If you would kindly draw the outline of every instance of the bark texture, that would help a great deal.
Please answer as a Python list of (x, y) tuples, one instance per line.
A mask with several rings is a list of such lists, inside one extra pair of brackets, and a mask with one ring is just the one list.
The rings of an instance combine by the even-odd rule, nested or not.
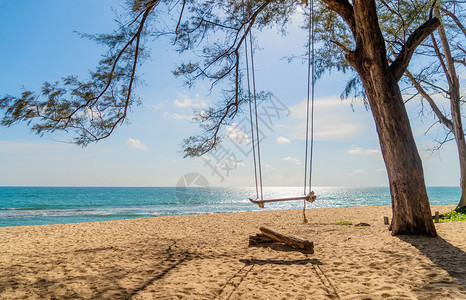
[(292, 247), (293, 248), (313, 251), (314, 247), (314, 243), (307, 240), (295, 236), (282, 234), (275, 231), (271, 229), (263, 227), (260, 227), (260, 231), (266, 236), (275, 241), (280, 242)]
[[(347, 0), (323, 0), (330, 8), (339, 13), (349, 25), (353, 33), (357, 49), (347, 54), (346, 58), (351, 65), (358, 72), (365, 88), (377, 129), (382, 153), (389, 178), (393, 215), (391, 227), (393, 235), (409, 234), (435, 236), (437, 235), (433, 222), (424, 179), (422, 164), (411, 129), (398, 82), (404, 72), (415, 49), (427, 36), (439, 26), (439, 19), (431, 19), (417, 29), (408, 39), (396, 61), (390, 66), (388, 62), (384, 39), (379, 26), (376, 10), (376, 4), (374, 0), (354, 0), (352, 7)], [(339, 12), (345, 9), (345, 13)]]

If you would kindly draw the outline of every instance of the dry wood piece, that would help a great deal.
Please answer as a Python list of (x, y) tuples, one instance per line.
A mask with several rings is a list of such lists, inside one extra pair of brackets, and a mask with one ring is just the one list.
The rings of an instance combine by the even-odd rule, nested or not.
[(272, 239), (267, 236), (263, 234), (257, 234), (254, 236), (249, 236), (249, 246), (252, 246), (267, 243), (272, 243), (277, 241), (273, 239)]
[(367, 223), (362, 223), (364, 222), (360, 223), (359, 223), (354, 226), (357, 227), (366, 227), (371, 225)]
[(260, 230), (263, 234), (272, 239), (298, 249), (313, 250), (314, 245), (313, 242), (311, 242), (307, 240), (295, 236), (282, 234), (275, 231), (274, 230), (263, 227), (261, 227)]
[(384, 225), (388, 225), (389, 223), (389, 217), (387, 216), (382, 217), (384, 218)]

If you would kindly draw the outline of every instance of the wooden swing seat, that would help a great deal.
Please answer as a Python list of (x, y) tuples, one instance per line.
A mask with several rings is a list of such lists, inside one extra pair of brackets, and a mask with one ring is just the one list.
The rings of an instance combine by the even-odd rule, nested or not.
[(264, 204), (266, 203), (277, 202), (290, 201), (301, 200), (305, 200), (311, 203), (315, 201), (316, 197), (313, 191), (306, 195), (294, 197), (282, 198), (262, 199), (257, 199), (249, 198), (249, 201), (255, 204), (258, 204), (259, 208), (264, 208)]

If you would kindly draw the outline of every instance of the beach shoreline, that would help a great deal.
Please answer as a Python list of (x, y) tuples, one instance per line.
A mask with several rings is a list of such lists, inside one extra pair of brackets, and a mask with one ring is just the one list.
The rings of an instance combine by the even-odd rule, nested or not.
[[(303, 224), (301, 210), (226, 213), (157, 217), (82, 223), (9, 227), (0, 228), (0, 299), (71, 298), (145, 299), (149, 298), (182, 299), (378, 299), (460, 299), (466, 297), (466, 222), (448, 222), (436, 224), (439, 238), (402, 236), (394, 238), (383, 223), (383, 216), (391, 217), (391, 207), (387, 206), (349, 207), (308, 209), (306, 213), (309, 223)], [(255, 247), (248, 247), (248, 237), (259, 232), (261, 225), (284, 233), (299, 236), (314, 242), (315, 251), (312, 255), (274, 244)], [(454, 205), (432, 205), (432, 211), (442, 213), (454, 209)], [(367, 223), (371, 226), (356, 227), (357, 223)]]
[[(178, 189), (174, 187), (159, 187), (139, 188), (117, 187), (110, 188), (104, 187), (0, 187), (0, 227), (74, 223), (160, 216), (256, 211), (260, 210), (257, 205), (253, 205), (247, 199), (255, 194), (255, 188), (218, 188), (200, 189), (193, 187)], [(388, 187), (314, 187), (314, 191), (318, 197), (317, 201), (308, 206), (310, 209), (335, 207), (391, 205), (391, 197)], [(461, 193), (459, 187), (426, 187), (432, 205), (447, 205), (457, 203)], [(300, 195), (303, 187), (267, 187), (264, 198), (280, 198)], [(274, 203), (266, 206), (268, 210), (281, 210), (302, 209), (303, 204), (300, 200)]]

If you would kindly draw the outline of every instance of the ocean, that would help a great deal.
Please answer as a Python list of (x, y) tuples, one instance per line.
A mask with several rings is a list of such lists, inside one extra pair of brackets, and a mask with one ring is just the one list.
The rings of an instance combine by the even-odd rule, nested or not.
[[(248, 198), (256, 195), (255, 188), (218, 188), (196, 187), (0, 187), (0, 227), (86, 222), (160, 216), (256, 211), (261, 210), (258, 206), (249, 202)], [(313, 204), (307, 204), (307, 209), (333, 207), (356, 206), (371, 206), (390, 205), (391, 201), (388, 188), (322, 187), (314, 187), (317, 199)], [(428, 187), (429, 198), (431, 204), (457, 204), (460, 196), (460, 187)], [(298, 196), (303, 194), (302, 188), (284, 187), (264, 188), (264, 194), (266, 198)], [(273, 210), (302, 209), (303, 201), (289, 201), (266, 204), (265, 210)]]

